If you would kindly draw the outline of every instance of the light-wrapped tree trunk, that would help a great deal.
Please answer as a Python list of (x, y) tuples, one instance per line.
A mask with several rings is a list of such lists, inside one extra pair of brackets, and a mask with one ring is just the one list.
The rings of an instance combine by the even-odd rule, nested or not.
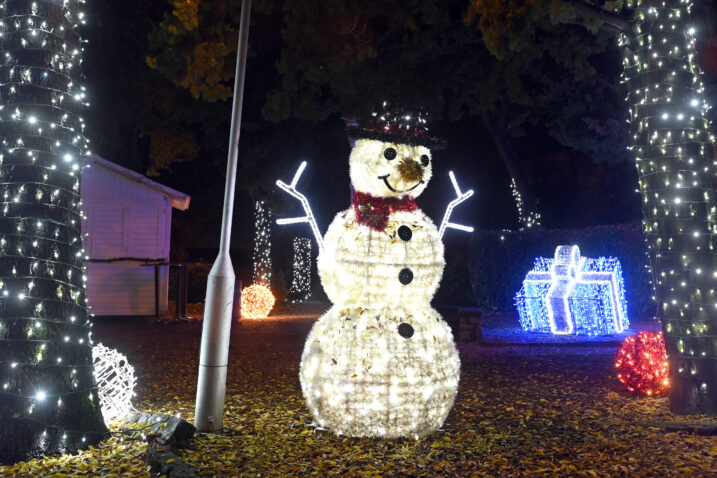
[(0, 225), (0, 433), (0, 461), (8, 463), (55, 453), (70, 452), (100, 441), (107, 432), (101, 412), (93, 372), (89, 322), (86, 308), (80, 220), (80, 171), (87, 146), (81, 112), (86, 104), (80, 69), (82, 48), (77, 26), (83, 22), (78, 0), (1, 0), (0, 5)]
[(267, 204), (263, 201), (256, 201), (255, 206), (254, 218), (255, 222), (254, 233), (253, 266), (253, 283), (263, 285), (269, 289), (271, 285), (272, 266), (271, 251), (271, 212)]
[(715, 175), (714, 140), (709, 131), (708, 106), (705, 101), (701, 73), (697, 64), (693, 30), (690, 21), (692, 2), (685, 0), (637, 0), (632, 6), (636, 8), (636, 19), (631, 32), (621, 35), (625, 47), (624, 72), (630, 110), (630, 122), (642, 196), (643, 225), (649, 248), (670, 367), (670, 404), (673, 411), (685, 414), (706, 413), (717, 414), (717, 256), (715, 249), (717, 234), (716, 214), (717, 196)]

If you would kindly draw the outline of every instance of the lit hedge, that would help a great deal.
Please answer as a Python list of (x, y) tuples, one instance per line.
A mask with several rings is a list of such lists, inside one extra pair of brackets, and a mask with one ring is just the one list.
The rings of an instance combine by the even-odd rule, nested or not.
[(615, 256), (621, 261), (625, 283), (629, 318), (649, 318), (654, 316), (656, 311), (646, 246), (638, 223), (598, 226), (581, 229), (552, 229), (502, 233), (498, 231), (477, 231), (472, 234), (467, 248), (464, 237), (461, 242), (449, 239), (446, 248), (446, 268), (435, 302), (439, 304), (453, 304), (474, 306), (490, 309), (494, 307), (502, 311), (514, 311), (514, 295), (520, 288), (526, 273), (532, 268), (535, 256), (552, 257), (556, 246), (560, 244), (577, 244), (585, 257)]

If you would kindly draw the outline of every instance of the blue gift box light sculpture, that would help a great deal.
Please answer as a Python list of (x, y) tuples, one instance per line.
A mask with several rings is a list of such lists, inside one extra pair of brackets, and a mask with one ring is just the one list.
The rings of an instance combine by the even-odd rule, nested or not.
[(591, 259), (581, 257), (578, 246), (557, 246), (554, 259), (537, 257), (534, 266), (524, 279), (522, 287), (515, 297), (522, 330), (560, 334), (608, 335), (625, 331), (629, 326), (621, 266), (619, 260), (615, 257)]

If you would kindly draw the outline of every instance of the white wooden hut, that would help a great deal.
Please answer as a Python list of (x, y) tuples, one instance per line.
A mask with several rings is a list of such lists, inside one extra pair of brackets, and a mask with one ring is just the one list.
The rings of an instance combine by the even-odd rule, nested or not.
[[(94, 155), (88, 157), (82, 173), (82, 185), (81, 194), (84, 212), (87, 217), (82, 226), (87, 272), (87, 295), (91, 313), (100, 316), (155, 315), (155, 268), (146, 263), (169, 262), (172, 208), (186, 210), (189, 206), (190, 196), (153, 181), (142, 175)], [(159, 267), (158, 282), (158, 302), (160, 314), (167, 310), (168, 291), (168, 265)]]

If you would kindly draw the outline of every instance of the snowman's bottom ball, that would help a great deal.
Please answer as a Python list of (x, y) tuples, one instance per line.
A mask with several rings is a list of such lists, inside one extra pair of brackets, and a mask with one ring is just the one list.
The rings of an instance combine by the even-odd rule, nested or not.
[(460, 362), (450, 329), (435, 310), (428, 308), (410, 314), (392, 310), (376, 311), (362, 308), (340, 309), (336, 305), (315, 323), (305, 343), (300, 371), (300, 379), (304, 396), (310, 410), (319, 425), (341, 435), (393, 438), (402, 437), (420, 437), (431, 433), (442, 425), (453, 405), (459, 380)]

